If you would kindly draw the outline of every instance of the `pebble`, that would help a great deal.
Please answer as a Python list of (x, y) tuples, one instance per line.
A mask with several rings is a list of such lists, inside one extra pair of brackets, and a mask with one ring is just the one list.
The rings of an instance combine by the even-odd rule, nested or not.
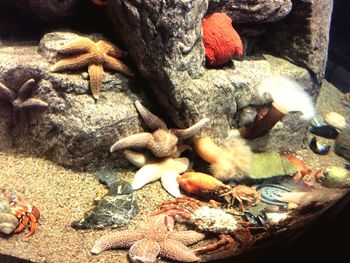
[(325, 120), (326, 123), (334, 128), (339, 130), (343, 130), (346, 126), (347, 125), (345, 117), (340, 114), (336, 112), (328, 112), (325, 116), (324, 120)]

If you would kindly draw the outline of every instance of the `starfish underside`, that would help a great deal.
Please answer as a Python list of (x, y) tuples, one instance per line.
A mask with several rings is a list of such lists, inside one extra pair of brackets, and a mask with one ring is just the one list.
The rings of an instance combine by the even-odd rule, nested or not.
[(84, 67), (88, 67), (88, 71), (90, 78), (90, 83), (92, 94), (96, 99), (99, 98), (100, 91), (102, 84), (104, 72), (104, 67), (108, 69), (120, 72), (130, 76), (134, 76), (134, 73), (123, 63), (119, 59), (122, 57), (126, 56), (126, 52), (122, 51), (115, 45), (108, 41), (102, 40), (95, 42), (88, 38), (82, 37), (77, 37), (64, 45), (57, 51), (60, 53), (72, 56), (60, 60), (51, 67), (51, 72), (59, 72), (67, 70), (83, 68)]
[(112, 152), (117, 150), (121, 150), (129, 148), (145, 148), (149, 150), (156, 156), (161, 158), (164, 157), (174, 156), (178, 151), (177, 143), (181, 140), (183, 140), (193, 136), (198, 133), (203, 126), (207, 124), (209, 120), (208, 118), (204, 118), (199, 121), (190, 127), (186, 129), (168, 129), (165, 123), (159, 118), (155, 115), (150, 112), (138, 101), (136, 101), (135, 105), (139, 113), (146, 124), (150, 129), (154, 130), (153, 133), (145, 132), (129, 136), (118, 141), (110, 148), (111, 153)]
[(186, 246), (196, 243), (204, 238), (205, 234), (194, 231), (170, 231), (166, 224), (166, 215), (158, 215), (160, 216), (151, 217), (147, 222), (147, 223), (137, 229), (137, 231), (129, 230), (120, 231), (110, 234), (105, 235), (96, 241), (94, 246), (91, 251), (94, 254), (98, 254), (106, 250), (116, 248), (126, 248), (130, 247), (129, 251), (129, 255), (132, 262), (155, 262), (158, 255), (170, 259), (182, 262), (194, 262), (199, 260), (199, 259), (192, 250)]
[(49, 106), (47, 103), (37, 98), (32, 98), (30, 97), (33, 87), (34, 79), (30, 79), (25, 82), (22, 85), (18, 90), (17, 93), (10, 89), (4, 84), (0, 83), (0, 98), (4, 99), (12, 104), (13, 111), (12, 114), (12, 125), (18, 124), (20, 120), (20, 116), (32, 109), (45, 109)]
[[(140, 168), (135, 175), (132, 184), (131, 183), (133, 189), (136, 190), (141, 188), (147, 184), (159, 180), (161, 180), (162, 185), (166, 191), (170, 194), (175, 197), (180, 197), (181, 195), (178, 183), (176, 179), (179, 175), (187, 171), (189, 164), (189, 158), (173, 158), (169, 157), (165, 159), (161, 160), (156, 160), (147, 158), (146, 154), (125, 150), (124, 153), (126, 157), (130, 162), (134, 164)], [(140, 163), (141, 158), (145, 163)]]

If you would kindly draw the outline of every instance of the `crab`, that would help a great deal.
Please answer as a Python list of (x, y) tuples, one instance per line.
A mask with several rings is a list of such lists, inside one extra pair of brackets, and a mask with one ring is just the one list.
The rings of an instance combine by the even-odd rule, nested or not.
[(231, 200), (228, 200), (233, 206), (236, 199), (237, 200), (239, 204), (240, 209), (243, 211), (245, 210), (244, 207), (244, 202), (249, 206), (253, 206), (257, 204), (261, 199), (261, 195), (260, 194), (255, 188), (246, 186), (244, 185), (236, 185), (227, 192), (221, 195), (222, 196), (226, 198), (228, 197)]
[(214, 177), (210, 175), (204, 173), (196, 172), (187, 172), (177, 178), (177, 181), (183, 190), (189, 193), (208, 197), (209, 196), (214, 198), (223, 197), (229, 205), (234, 206), (236, 200), (238, 201), (240, 209), (244, 212), (244, 205), (253, 206), (259, 202), (261, 198), (260, 194), (254, 187), (250, 187), (245, 185), (237, 185), (233, 187), (225, 184)]
[(40, 213), (39, 209), (35, 206), (26, 204), (21, 202), (20, 198), (16, 195), (14, 194), (10, 194), (9, 199), (9, 203), (11, 208), (11, 212), (18, 218), (19, 222), (19, 223), (17, 227), (14, 232), (15, 233), (19, 233), (25, 229), (27, 227), (29, 227), (29, 232), (24, 237), (28, 237), (35, 233), (35, 232), (37, 228), (37, 223), (39, 219), (40, 215)]
[(160, 203), (160, 209), (152, 215), (158, 215), (164, 213), (178, 221), (182, 221), (193, 225), (200, 231), (212, 233), (218, 235), (218, 241), (195, 250), (199, 254), (217, 255), (222, 252), (232, 254), (231, 256), (240, 254), (252, 246), (256, 241), (264, 236), (264, 232), (255, 235), (251, 234), (253, 230), (264, 230), (267, 228), (265, 227), (253, 225), (252, 223), (238, 219), (234, 216), (214, 206), (214, 207), (209, 206), (196, 199), (187, 197), (184, 197), (173, 200)]

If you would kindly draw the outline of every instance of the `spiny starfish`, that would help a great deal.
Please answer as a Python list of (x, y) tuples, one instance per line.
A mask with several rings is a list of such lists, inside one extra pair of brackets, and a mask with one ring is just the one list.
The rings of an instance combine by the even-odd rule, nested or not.
[(90, 83), (92, 94), (95, 99), (99, 98), (100, 91), (102, 83), (104, 71), (104, 67), (113, 70), (121, 72), (129, 76), (134, 76), (134, 73), (123, 63), (118, 59), (127, 55), (126, 52), (122, 51), (115, 45), (105, 40), (101, 40), (96, 43), (90, 39), (85, 37), (78, 37), (67, 43), (57, 50), (59, 53), (70, 55), (75, 55), (72, 57), (66, 58), (59, 61), (51, 67), (51, 72), (58, 72), (72, 69), (76, 69), (84, 67), (88, 67), (88, 71), (90, 78)]
[(13, 107), (12, 124), (18, 124), (21, 114), (28, 110), (35, 109), (45, 109), (49, 106), (47, 103), (39, 99), (30, 97), (32, 90), (32, 84), (36, 81), (33, 79), (29, 79), (18, 89), (17, 93), (5, 86), (4, 84), (0, 83), (0, 97), (6, 100), (11, 103)]
[(181, 195), (178, 182), (176, 178), (182, 173), (186, 172), (188, 168), (189, 164), (188, 158), (173, 158), (169, 157), (161, 160), (156, 160), (148, 158), (145, 154), (132, 151), (128, 150), (125, 150), (124, 153), (127, 159), (136, 166), (140, 168), (135, 175), (133, 181), (131, 185), (134, 190), (140, 189), (145, 185), (160, 179), (163, 187), (170, 194), (175, 197), (180, 197)]
[(196, 243), (205, 238), (205, 234), (194, 231), (171, 231), (167, 224), (169, 217), (165, 215), (150, 217), (146, 224), (143, 225), (135, 230), (128, 230), (120, 231), (105, 235), (96, 241), (90, 253), (98, 254), (106, 250), (116, 248), (129, 248), (129, 256), (132, 262), (155, 262), (158, 255), (173, 260), (183, 262), (194, 262), (199, 260), (200, 258), (196, 256), (194, 252), (186, 246)]
[(155, 156), (160, 157), (168, 157), (174, 155), (178, 150), (177, 144), (179, 140), (182, 140), (194, 136), (204, 125), (208, 123), (209, 119), (208, 118), (204, 118), (197, 122), (197, 123), (186, 129), (168, 129), (166, 124), (159, 118), (150, 112), (138, 101), (136, 101), (135, 106), (142, 118), (145, 122), (148, 127), (154, 131), (153, 133), (145, 132), (129, 136), (118, 141), (110, 148), (111, 152), (124, 149), (138, 147), (136, 148), (144, 147), (151, 151)]

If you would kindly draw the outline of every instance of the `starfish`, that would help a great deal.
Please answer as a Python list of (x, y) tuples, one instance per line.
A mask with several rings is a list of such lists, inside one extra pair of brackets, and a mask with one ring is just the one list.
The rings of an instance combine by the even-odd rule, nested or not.
[(189, 166), (189, 158), (174, 158), (168, 157), (161, 160), (157, 160), (150, 158), (145, 154), (128, 150), (124, 150), (124, 154), (128, 160), (140, 169), (136, 173), (134, 177), (133, 181), (131, 185), (134, 190), (140, 189), (145, 185), (160, 179), (163, 187), (170, 194), (175, 197), (180, 197), (181, 195), (178, 182), (176, 178), (182, 173), (186, 172)]
[(72, 55), (74, 56), (72, 57), (62, 59), (56, 63), (51, 68), (51, 72), (58, 72), (72, 69), (76, 69), (84, 67), (88, 67), (88, 71), (90, 78), (90, 83), (92, 94), (95, 99), (99, 98), (100, 91), (102, 83), (104, 71), (104, 67), (113, 70), (121, 72), (129, 76), (134, 76), (134, 73), (123, 63), (117, 59), (126, 56), (126, 52), (122, 51), (115, 45), (105, 40), (101, 40), (96, 43), (90, 39), (85, 37), (77, 37), (64, 45), (57, 51), (63, 54)]
[(13, 125), (19, 123), (20, 116), (27, 111), (33, 109), (45, 109), (49, 106), (47, 103), (39, 99), (30, 97), (32, 90), (32, 84), (36, 81), (33, 79), (29, 79), (18, 89), (17, 93), (10, 89), (6, 86), (0, 82), (0, 97), (6, 100), (11, 103), (13, 107), (12, 122)]
[(98, 254), (106, 250), (116, 248), (129, 248), (129, 256), (132, 262), (155, 262), (158, 255), (173, 260), (181, 262), (194, 262), (199, 260), (200, 258), (196, 256), (194, 252), (186, 246), (196, 243), (205, 238), (204, 234), (192, 230), (184, 231), (171, 231), (171, 229), (168, 225), (169, 216), (163, 215), (152, 217), (143, 225), (134, 230), (128, 230), (120, 231), (105, 235), (96, 241), (90, 253)]
[(190, 127), (186, 129), (168, 129), (166, 124), (159, 118), (150, 112), (138, 101), (136, 101), (135, 106), (142, 118), (145, 122), (148, 127), (155, 131), (152, 133), (146, 132), (135, 134), (119, 140), (110, 148), (110, 151), (113, 152), (117, 150), (121, 150), (129, 148), (140, 147), (144, 147), (151, 151), (155, 156), (160, 157), (168, 157), (173, 155), (177, 153), (178, 149), (177, 145), (180, 140), (186, 139), (195, 135), (204, 125), (208, 123), (209, 119), (205, 117)]

